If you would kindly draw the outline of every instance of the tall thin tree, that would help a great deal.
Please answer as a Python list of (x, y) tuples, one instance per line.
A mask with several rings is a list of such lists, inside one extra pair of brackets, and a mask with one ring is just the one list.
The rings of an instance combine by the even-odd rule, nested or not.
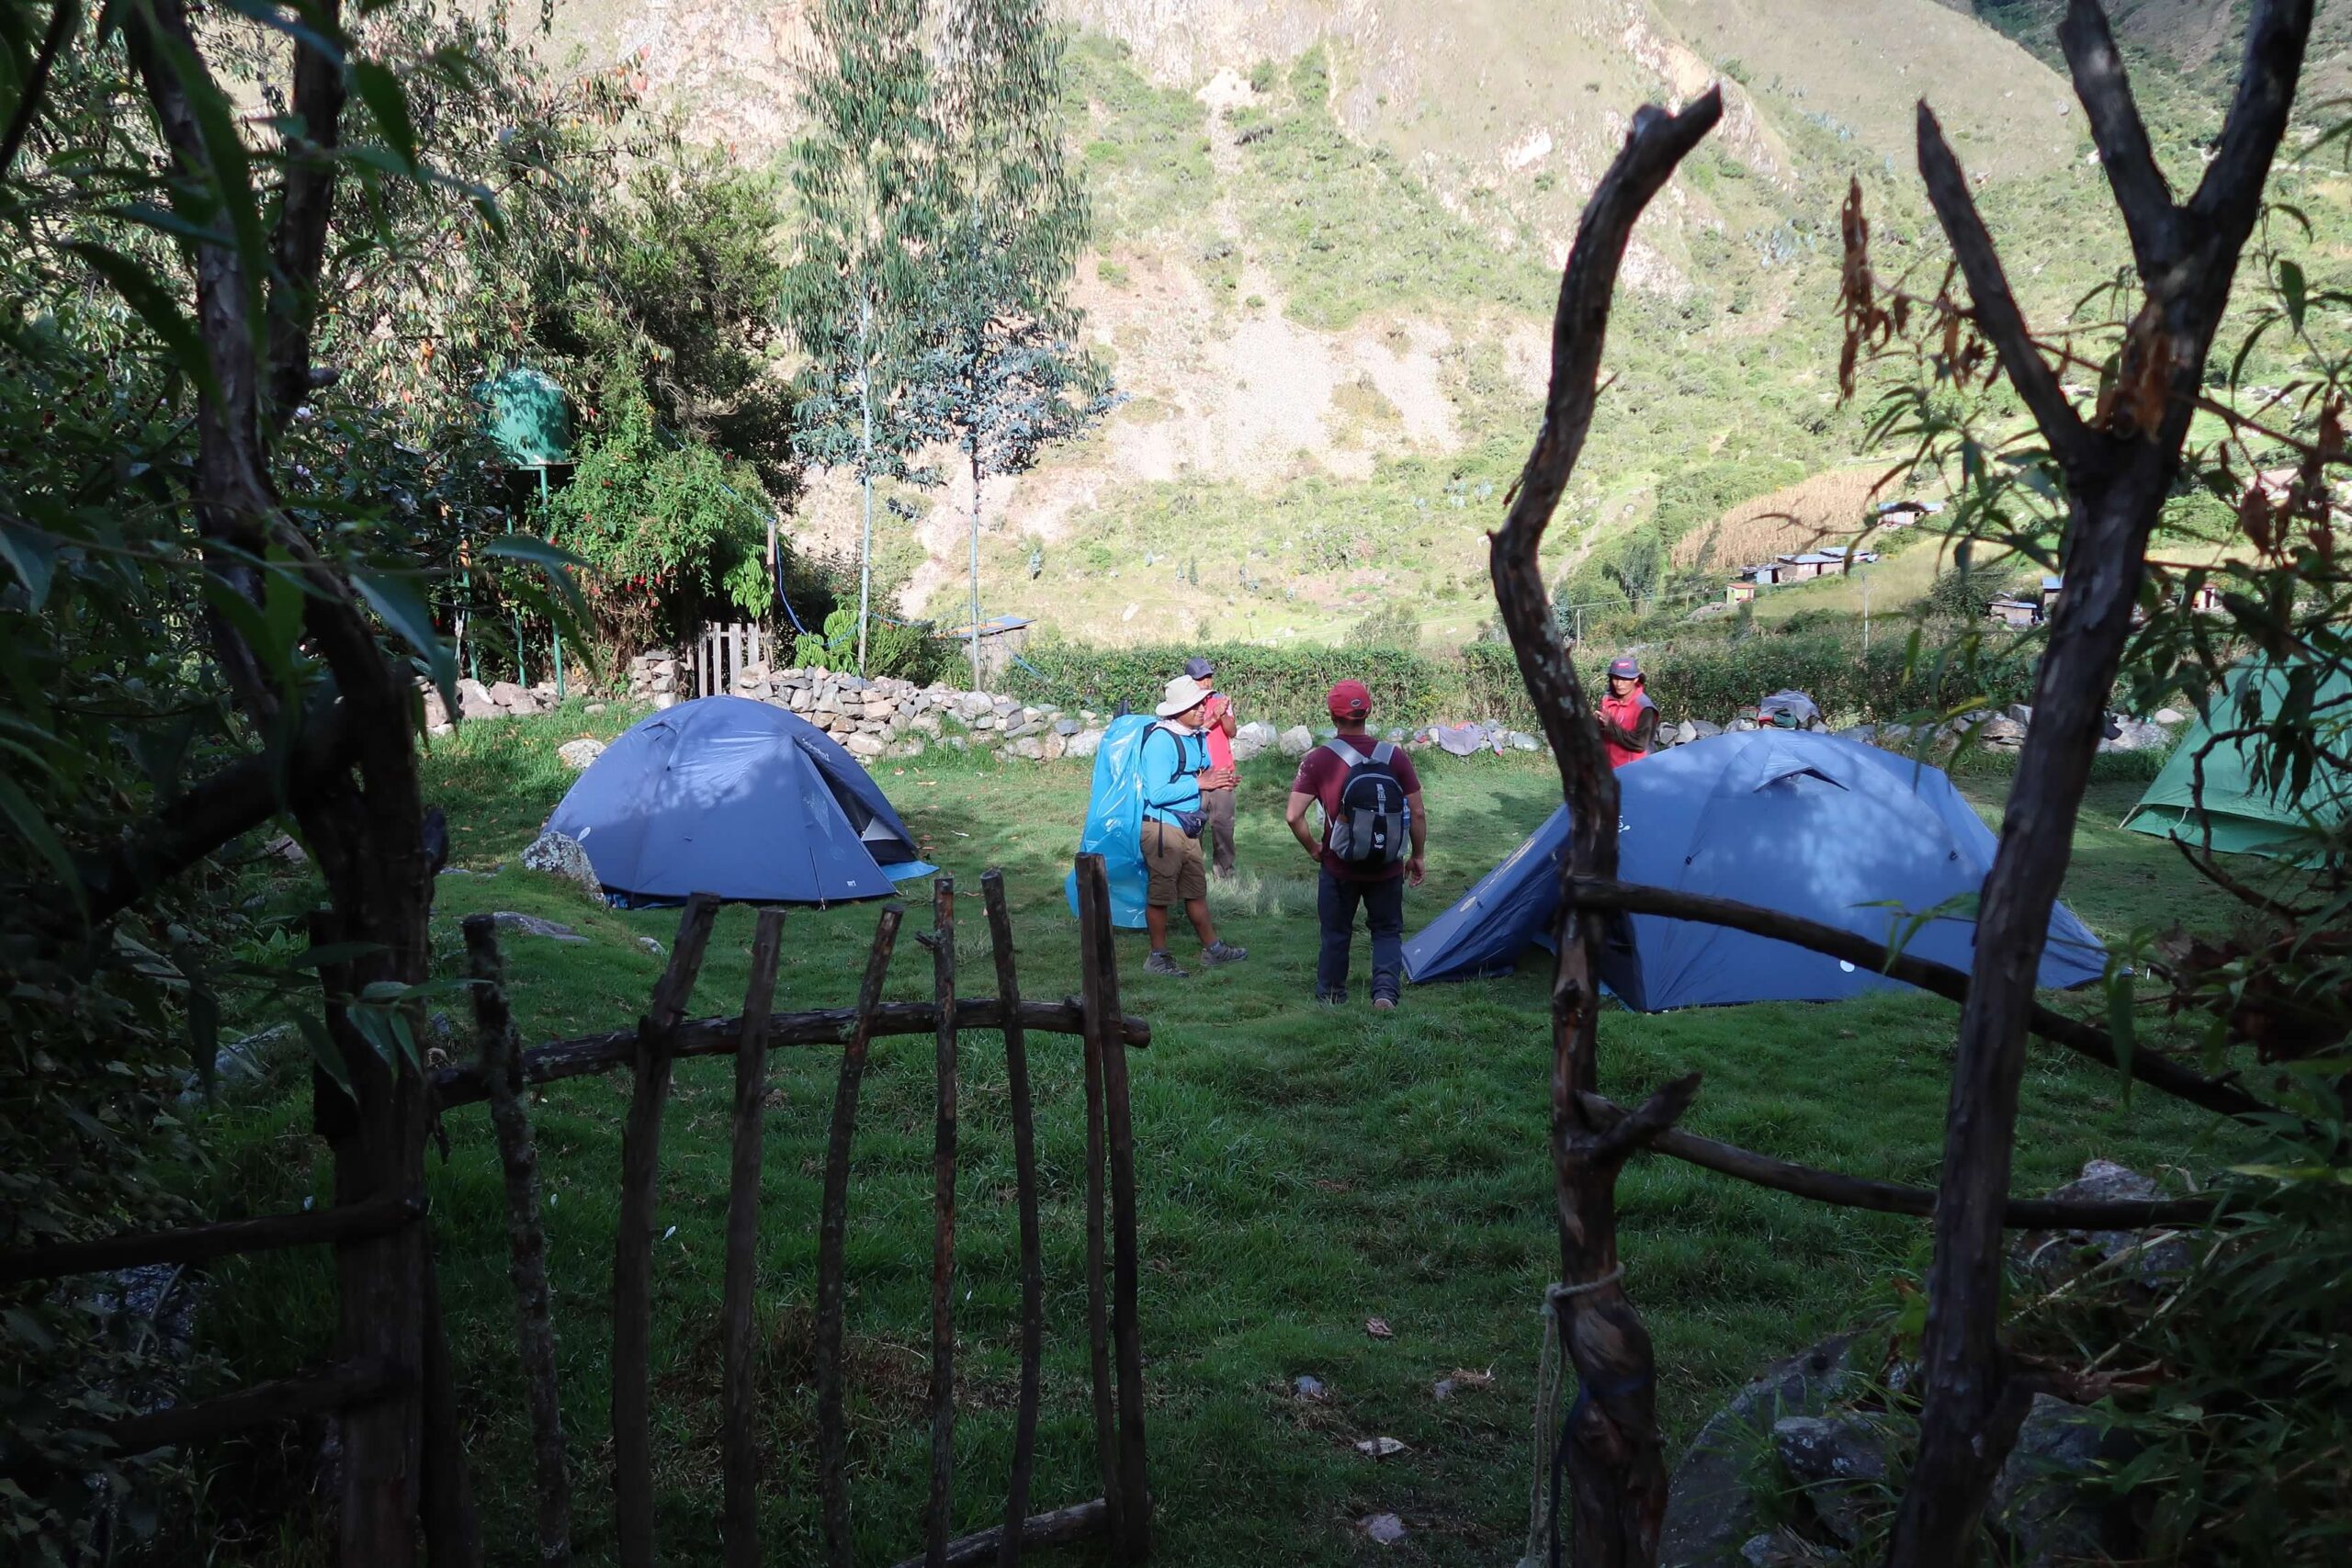
[(1111, 405), (1108, 375), (1074, 341), (1080, 317), (1067, 294), (1090, 225), (1085, 189), (1064, 160), (1062, 39), (1042, 0), (947, 0), (941, 97), (947, 209), (934, 333), (921, 378), (932, 425), (959, 449), (972, 483), (969, 638), (974, 686), (981, 684), (979, 563), (983, 491), (988, 478), (1027, 470), (1047, 444), (1078, 434)]
[(857, 658), (864, 671), (872, 595), (874, 482), (876, 477), (927, 478), (915, 464), (925, 434), (912, 392), (914, 365), (937, 310), (933, 297), (942, 210), (942, 163), (931, 66), (922, 49), (924, 0), (820, 0), (810, 19), (818, 49), (799, 95), (808, 128), (790, 151), (791, 180), (801, 204), (797, 253), (787, 275), (783, 312), (810, 362), (795, 444), (805, 460), (822, 466), (849, 466), (859, 475), (862, 508)]

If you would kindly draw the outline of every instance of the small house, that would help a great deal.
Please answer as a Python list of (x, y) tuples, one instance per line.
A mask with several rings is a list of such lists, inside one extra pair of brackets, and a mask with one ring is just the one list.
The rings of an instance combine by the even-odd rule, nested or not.
[(1745, 578), (1727, 585), (1725, 604), (1733, 605), (1751, 602), (1756, 598), (1757, 583), (1751, 579)]
[(2041, 601), (2006, 594), (1994, 597), (1987, 605), (1986, 615), (2013, 630), (2028, 629), (2041, 622), (2043, 614)]
[[(984, 686), (1019, 659), (1024, 650), (1031, 623), (1025, 618), (1013, 615), (1000, 615), (982, 620), (978, 627), (979, 672)], [(969, 622), (952, 627), (940, 627), (936, 635), (963, 658), (967, 671), (973, 630)]]
[(2063, 576), (2044, 575), (2041, 580), (2039, 601), (2041, 619), (2047, 619), (2054, 609), (2063, 588)]

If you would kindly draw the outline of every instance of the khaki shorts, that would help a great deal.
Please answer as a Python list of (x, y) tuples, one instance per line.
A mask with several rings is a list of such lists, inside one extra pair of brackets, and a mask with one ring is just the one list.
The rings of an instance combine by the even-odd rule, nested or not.
[(1146, 818), (1141, 829), (1141, 845), (1148, 874), (1147, 905), (1162, 908), (1206, 897), (1207, 886), (1204, 864), (1199, 840), (1186, 837), (1180, 827), (1155, 818)]

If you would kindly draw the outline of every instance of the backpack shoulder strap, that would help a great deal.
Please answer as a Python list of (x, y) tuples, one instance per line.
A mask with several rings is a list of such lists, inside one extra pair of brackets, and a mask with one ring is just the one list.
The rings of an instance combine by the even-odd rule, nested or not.
[(1366, 760), (1364, 755), (1337, 739), (1325, 743), (1323, 749), (1339, 757), (1349, 770), (1362, 765)]
[(1383, 766), (1390, 766), (1397, 750), (1394, 743), (1384, 740), (1377, 745), (1371, 756), (1371, 761)]

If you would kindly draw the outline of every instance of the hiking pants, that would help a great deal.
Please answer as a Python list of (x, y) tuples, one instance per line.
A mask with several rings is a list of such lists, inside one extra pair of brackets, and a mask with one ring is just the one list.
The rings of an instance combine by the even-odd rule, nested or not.
[(1327, 866), (1320, 873), (1317, 904), (1320, 931), (1320, 946), (1317, 973), (1317, 998), (1345, 999), (1356, 910), (1360, 903), (1363, 908), (1372, 942), (1372, 998), (1397, 999), (1401, 986), (1404, 880), (1400, 875), (1379, 881), (1359, 881), (1340, 876)]
[(1237, 788), (1227, 787), (1203, 791), (1202, 807), (1207, 819), (1204, 837), (1214, 871), (1220, 877), (1233, 876), (1236, 867), (1234, 838)]

